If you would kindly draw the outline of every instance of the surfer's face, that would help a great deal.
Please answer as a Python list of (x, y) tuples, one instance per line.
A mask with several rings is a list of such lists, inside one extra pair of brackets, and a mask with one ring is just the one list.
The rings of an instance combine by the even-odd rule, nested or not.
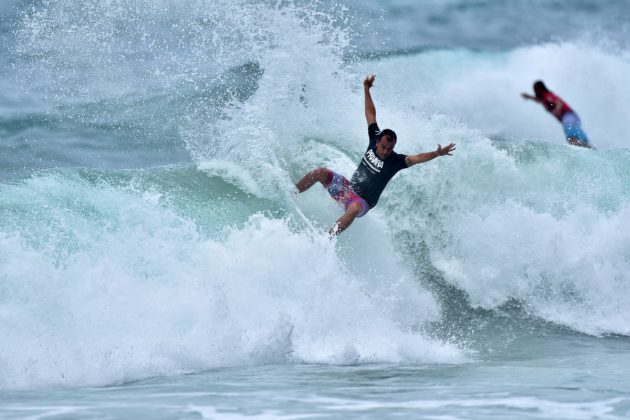
[(378, 157), (382, 160), (387, 159), (391, 154), (397, 141), (391, 141), (391, 137), (389, 135), (385, 135), (376, 143), (376, 150)]

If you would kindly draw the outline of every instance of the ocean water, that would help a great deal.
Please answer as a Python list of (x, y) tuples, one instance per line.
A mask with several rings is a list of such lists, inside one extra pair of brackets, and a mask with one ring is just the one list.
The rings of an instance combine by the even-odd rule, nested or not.
[[(314, 418), (527, 418), (614, 419), (630, 417), (630, 149), (626, 121), (630, 111), (630, 51), (627, 1), (353, 0), (340, 1), (154, 0), (4, 0), (0, 6), (0, 418), (146, 418), (291, 419)], [(397, 130), (399, 153), (418, 153), (455, 141), (456, 153), (401, 172), (390, 182), (377, 207), (332, 242), (325, 233), (341, 210), (318, 185), (294, 198), (291, 185), (308, 170), (324, 165), (350, 177), (367, 144), (361, 82), (370, 73), (378, 74), (373, 91), (379, 125)], [(541, 78), (578, 112), (596, 151), (566, 145), (560, 125), (540, 107), (519, 97)]]

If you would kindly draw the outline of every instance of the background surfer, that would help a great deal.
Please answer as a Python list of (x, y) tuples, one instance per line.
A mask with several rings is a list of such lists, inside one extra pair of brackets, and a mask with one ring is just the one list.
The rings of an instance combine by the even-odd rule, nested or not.
[(588, 138), (581, 126), (581, 122), (578, 116), (569, 106), (566, 102), (549, 90), (542, 81), (536, 81), (533, 85), (535, 96), (524, 93), (520, 94), (523, 98), (533, 100), (541, 104), (548, 111), (554, 115), (562, 123), (567, 142), (573, 145), (591, 148)]
[(365, 153), (350, 181), (343, 176), (324, 167), (318, 168), (306, 174), (296, 185), (299, 192), (305, 191), (319, 181), (333, 198), (345, 207), (345, 212), (336, 222), (328, 232), (332, 235), (337, 235), (350, 226), (356, 217), (361, 217), (377, 204), (379, 198), (386, 185), (397, 172), (419, 163), (427, 162), (439, 156), (450, 155), (455, 149), (455, 144), (451, 143), (443, 148), (439, 144), (435, 151), (410, 155), (399, 154), (393, 151), (397, 140), (396, 133), (390, 129), (379, 130), (376, 120), (376, 111), (370, 91), (375, 79), (375, 75), (370, 75), (364, 80), (365, 114), (368, 126), (369, 144)]

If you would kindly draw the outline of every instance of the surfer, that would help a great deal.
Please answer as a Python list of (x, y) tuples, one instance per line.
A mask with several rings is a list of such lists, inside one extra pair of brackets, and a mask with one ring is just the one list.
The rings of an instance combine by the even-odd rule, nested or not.
[(582, 147), (592, 148), (586, 135), (581, 126), (581, 122), (578, 116), (569, 106), (566, 102), (549, 90), (542, 81), (536, 81), (533, 85), (535, 96), (530, 95), (526, 93), (521, 94), (523, 98), (533, 100), (541, 104), (548, 111), (554, 115), (562, 123), (567, 143)]
[(420, 163), (426, 162), (440, 156), (450, 155), (455, 149), (455, 144), (451, 143), (443, 148), (439, 143), (435, 151), (410, 155), (399, 154), (393, 151), (397, 141), (396, 133), (390, 129), (379, 130), (376, 120), (376, 111), (370, 91), (375, 80), (375, 75), (369, 75), (364, 81), (365, 114), (368, 126), (369, 145), (360, 163), (349, 181), (343, 176), (327, 168), (321, 167), (307, 173), (296, 185), (299, 192), (304, 192), (319, 181), (333, 198), (345, 207), (345, 212), (336, 222), (329, 231), (330, 236), (337, 235), (349, 227), (355, 218), (363, 216), (376, 205), (383, 190), (392, 177), (399, 171)]

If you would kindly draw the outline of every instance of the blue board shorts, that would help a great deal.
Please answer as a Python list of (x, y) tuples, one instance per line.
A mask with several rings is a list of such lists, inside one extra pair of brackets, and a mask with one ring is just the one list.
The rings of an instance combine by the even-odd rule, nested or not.
[(343, 176), (337, 173), (327, 169), (328, 175), (326, 182), (324, 186), (333, 199), (342, 204), (347, 211), (348, 206), (354, 202), (360, 203), (361, 211), (356, 217), (363, 217), (369, 210), (369, 206), (366, 201), (353, 191), (349, 181)]
[(565, 135), (567, 140), (572, 139), (584, 144), (590, 143), (586, 134), (582, 129), (580, 120), (578, 115), (573, 112), (566, 112), (562, 117), (562, 123)]

